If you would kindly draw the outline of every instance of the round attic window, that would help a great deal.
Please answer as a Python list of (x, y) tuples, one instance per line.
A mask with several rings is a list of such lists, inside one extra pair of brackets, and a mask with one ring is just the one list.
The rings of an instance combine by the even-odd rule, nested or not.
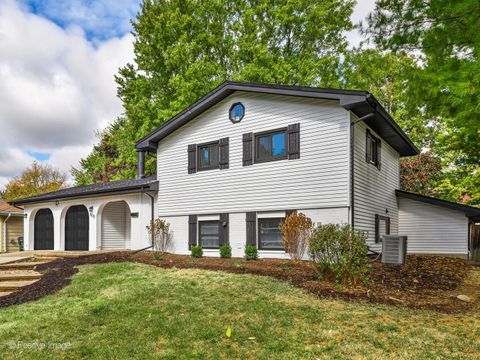
[(245, 108), (243, 104), (241, 103), (235, 103), (230, 107), (229, 114), (229, 118), (233, 123), (237, 123), (241, 121), (243, 118), (245, 114)]

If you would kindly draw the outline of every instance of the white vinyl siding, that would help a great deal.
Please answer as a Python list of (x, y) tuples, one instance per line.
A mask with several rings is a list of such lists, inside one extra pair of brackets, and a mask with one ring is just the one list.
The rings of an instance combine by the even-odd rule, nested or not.
[[(398, 205), (395, 190), (400, 189), (399, 166), (399, 153), (395, 150), (384, 140), (373, 131), (370, 130), (372, 134), (381, 140), (381, 167), (380, 171), (375, 165), (366, 162), (366, 125), (362, 122), (355, 124), (354, 135), (354, 228), (368, 232), (367, 244), (373, 249), (380, 250), (381, 244), (375, 244), (375, 214), (390, 217), (390, 234), (397, 234), (398, 230)], [(352, 114), (352, 122), (358, 118)]]
[(468, 219), (463, 212), (458, 211), (409, 199), (399, 198), (399, 234), (408, 236), (408, 252), (415, 253), (449, 254), (468, 255)]
[(105, 206), (102, 213), (102, 236), (101, 245), (102, 249), (122, 249), (130, 247), (130, 213), (125, 202), (121, 201), (117, 202), (111, 202), (106, 205)]
[[(157, 154), (159, 189), (158, 213), (163, 216), (251, 211), (270, 211), (306, 208), (336, 208), (349, 206), (349, 112), (340, 107), (336, 101), (250, 93), (236, 92), (160, 141)], [(295, 123), (300, 123), (300, 159), (278, 161), (242, 166), (242, 135), (281, 128)], [(217, 140), (229, 136), (229, 169), (218, 169), (187, 174), (187, 146)], [(240, 123), (234, 124), (229, 120), (228, 112), (231, 105), (236, 102), (242, 102), (245, 106), (245, 116)]]

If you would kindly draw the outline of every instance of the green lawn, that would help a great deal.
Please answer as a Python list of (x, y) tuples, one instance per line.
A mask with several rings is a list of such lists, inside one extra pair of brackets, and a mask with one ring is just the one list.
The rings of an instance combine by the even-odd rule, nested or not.
[[(110, 263), (112, 264), (82, 266), (70, 285), (57, 294), (46, 297), (38, 301), (0, 310), (0, 359), (17, 358), (126, 358), (254, 358), (258, 359), (335, 358), (478, 358), (480, 354), (480, 315), (449, 315), (426, 311), (416, 311), (388, 306), (352, 303), (317, 298), (287, 284), (270, 278), (194, 270), (165, 270), (145, 265), (130, 263)], [(229, 339), (225, 334), (227, 326), (231, 326), (232, 334)]]

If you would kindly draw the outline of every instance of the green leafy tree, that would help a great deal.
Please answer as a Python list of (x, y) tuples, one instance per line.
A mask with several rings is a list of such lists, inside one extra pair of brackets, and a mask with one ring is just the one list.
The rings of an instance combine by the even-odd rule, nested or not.
[(474, 204), (480, 204), (480, 189), (479, 185), (480, 159), (480, 130), (478, 117), (480, 100), (480, 22), (478, 18), (480, 7), (478, 0), (421, 0), (378, 0), (373, 13), (368, 17), (364, 32), (380, 49), (391, 51), (406, 51), (415, 56), (422, 68), (417, 74), (416, 88), (412, 89), (411, 96), (425, 103), (423, 110), (428, 113), (440, 123), (441, 130), (436, 133), (434, 151), (442, 157), (446, 171), (443, 178), (443, 196)]
[(424, 103), (411, 96), (417, 85), (417, 74), (420, 69), (414, 58), (403, 52), (393, 53), (380, 51), (376, 49), (354, 49), (347, 54), (341, 68), (342, 86), (349, 89), (366, 90), (373, 94), (419, 148), (428, 148), (432, 146), (434, 135), (437, 129), (436, 120), (422, 110)]
[[(134, 176), (136, 160), (134, 146), (135, 142), (227, 79), (281, 84), (323, 86), (339, 86), (338, 68), (341, 55), (346, 51), (345, 31), (352, 29), (350, 18), (354, 1), (327, 0), (314, 2), (307, 0), (224, 0), (203, 1), (185, 0), (145, 0), (133, 24), (135, 64), (128, 64), (120, 70), (117, 76), (118, 94), (124, 105), (125, 116), (117, 121), (114, 127), (108, 130), (110, 136), (106, 143), (113, 146), (118, 153), (114, 162), (107, 159), (104, 152), (97, 148), (80, 164), (80, 168), (74, 175), (77, 183), (100, 181), (102, 177), (97, 174), (107, 171), (108, 165), (113, 165), (111, 178), (126, 178)], [(147, 164), (154, 170), (154, 159), (150, 158)]]

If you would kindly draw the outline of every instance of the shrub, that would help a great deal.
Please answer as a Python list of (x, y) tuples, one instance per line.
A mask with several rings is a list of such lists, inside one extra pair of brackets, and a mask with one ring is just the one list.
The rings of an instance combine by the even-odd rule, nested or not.
[(232, 249), (230, 245), (228, 244), (222, 244), (224, 245), (220, 246), (220, 254), (221, 258), (231, 258), (232, 256)]
[(302, 213), (293, 213), (287, 217), (282, 224), (280, 229), (282, 234), (282, 240), (286, 251), (293, 260), (297, 261), (303, 258), (307, 248), (309, 239), (313, 231), (314, 225), (311, 219)]
[(342, 225), (329, 224), (325, 225), (318, 225), (313, 231), (309, 241), (309, 255), (316, 265), (318, 270), (322, 276), (329, 278), (333, 277), (336, 282), (345, 285), (357, 285), (360, 281), (367, 282), (369, 265), (367, 254), (367, 248), (365, 243), (366, 237), (363, 233), (353, 229), (348, 225)]
[(256, 260), (258, 257), (258, 253), (257, 248), (253, 245), (246, 245), (245, 248), (245, 256), (246, 260)]
[(201, 246), (199, 245), (195, 245), (191, 247), (191, 256), (195, 258), (201, 258), (203, 255), (203, 250)]
[(149, 232), (152, 239), (154, 251), (162, 253), (168, 250), (172, 246), (173, 242), (173, 232), (170, 231), (170, 224), (166, 221), (162, 219), (158, 218), (151, 222), (150, 226), (147, 228)]

